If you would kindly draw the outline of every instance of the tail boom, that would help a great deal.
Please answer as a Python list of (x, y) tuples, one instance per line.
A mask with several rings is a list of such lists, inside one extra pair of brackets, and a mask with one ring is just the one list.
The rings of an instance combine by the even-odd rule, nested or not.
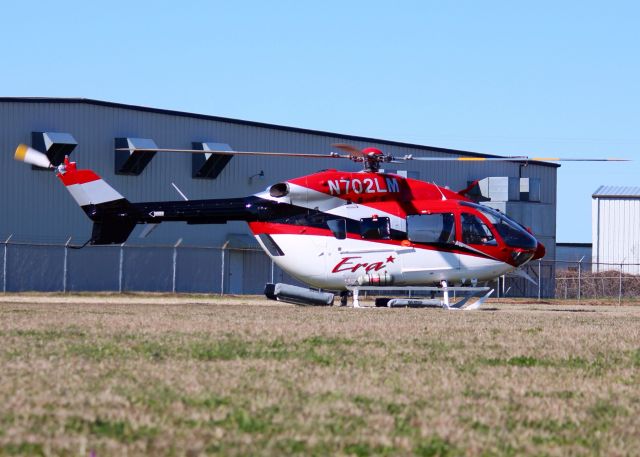
[(57, 175), (76, 202), (94, 223), (90, 243), (94, 245), (113, 244), (120, 244), (125, 242), (137, 224), (151, 223), (155, 224), (167, 221), (183, 221), (189, 224), (219, 224), (234, 220), (250, 222), (256, 220), (259, 209), (252, 204), (255, 197), (202, 200), (131, 203), (93, 171), (77, 169), (75, 163), (65, 159), (65, 164), (57, 168)]

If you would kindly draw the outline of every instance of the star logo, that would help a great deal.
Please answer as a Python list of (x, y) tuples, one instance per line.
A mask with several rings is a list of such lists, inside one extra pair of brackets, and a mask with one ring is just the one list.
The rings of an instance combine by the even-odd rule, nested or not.
[(393, 256), (389, 256), (386, 260), (387, 263), (394, 263), (395, 258)]

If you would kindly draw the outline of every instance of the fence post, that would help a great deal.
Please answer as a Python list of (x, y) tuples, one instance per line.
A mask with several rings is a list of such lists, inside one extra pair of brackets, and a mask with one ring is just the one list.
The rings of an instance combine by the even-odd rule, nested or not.
[(582, 257), (578, 262), (578, 289), (577, 293), (578, 303), (582, 302), (581, 301), (581, 262), (583, 261), (584, 257), (583, 255)]
[(225, 265), (225, 251), (230, 242), (228, 239), (222, 246), (221, 251), (221, 284), (220, 295), (223, 296), (224, 294), (224, 277), (225, 269), (224, 271)]
[(6, 293), (7, 287), (7, 262), (8, 248), (8, 244), (13, 235), (12, 233), (4, 242), (4, 246), (3, 267), (3, 292)]
[(123, 242), (120, 246), (119, 259), (119, 293), (123, 293), (123, 274), (124, 252), (124, 244)]
[(619, 306), (621, 305), (622, 293), (622, 285), (623, 277), (622, 272), (623, 268), (623, 264), (620, 264), (619, 284), (619, 298), (618, 302)]
[(176, 294), (176, 286), (177, 266), (177, 249), (178, 247), (181, 243), (183, 239), (179, 238), (173, 247), (172, 266), (172, 293)]
[(274, 262), (271, 258), (271, 282), (273, 285), (274, 281)]
[(64, 246), (63, 270), (63, 293), (67, 293), (67, 287), (68, 267), (68, 247), (71, 241), (72, 237), (70, 236)]
[(541, 269), (541, 260), (538, 260), (538, 299), (540, 302), (541, 298), (541, 286), (542, 282)]

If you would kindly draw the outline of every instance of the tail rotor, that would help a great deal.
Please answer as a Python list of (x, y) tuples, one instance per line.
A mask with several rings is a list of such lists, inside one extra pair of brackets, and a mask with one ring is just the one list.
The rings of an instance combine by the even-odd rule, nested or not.
[(30, 147), (24, 144), (20, 144), (17, 148), (15, 152), (14, 159), (18, 161), (26, 163), (43, 168), (51, 169), (55, 168), (51, 163), (49, 159), (45, 154)]

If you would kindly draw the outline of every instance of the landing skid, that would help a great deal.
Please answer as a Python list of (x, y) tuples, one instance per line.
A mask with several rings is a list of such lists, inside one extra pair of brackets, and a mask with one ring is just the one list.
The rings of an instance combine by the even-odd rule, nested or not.
[[(472, 310), (479, 309), (487, 298), (495, 291), (489, 287), (449, 287), (444, 280), (442, 287), (412, 286), (386, 286), (382, 287), (370, 286), (347, 286), (347, 289), (353, 293), (353, 308), (364, 308), (360, 305), (359, 298), (360, 291), (384, 291), (407, 292), (419, 291), (430, 292), (433, 298), (437, 294), (442, 294), (442, 299), (434, 298), (429, 299), (413, 298), (392, 298), (386, 302), (386, 307), (436, 307), (449, 310)], [(454, 293), (456, 296), (461, 295), (461, 299), (453, 303), (450, 301), (450, 293)], [(469, 303), (472, 299), (476, 300)]]

